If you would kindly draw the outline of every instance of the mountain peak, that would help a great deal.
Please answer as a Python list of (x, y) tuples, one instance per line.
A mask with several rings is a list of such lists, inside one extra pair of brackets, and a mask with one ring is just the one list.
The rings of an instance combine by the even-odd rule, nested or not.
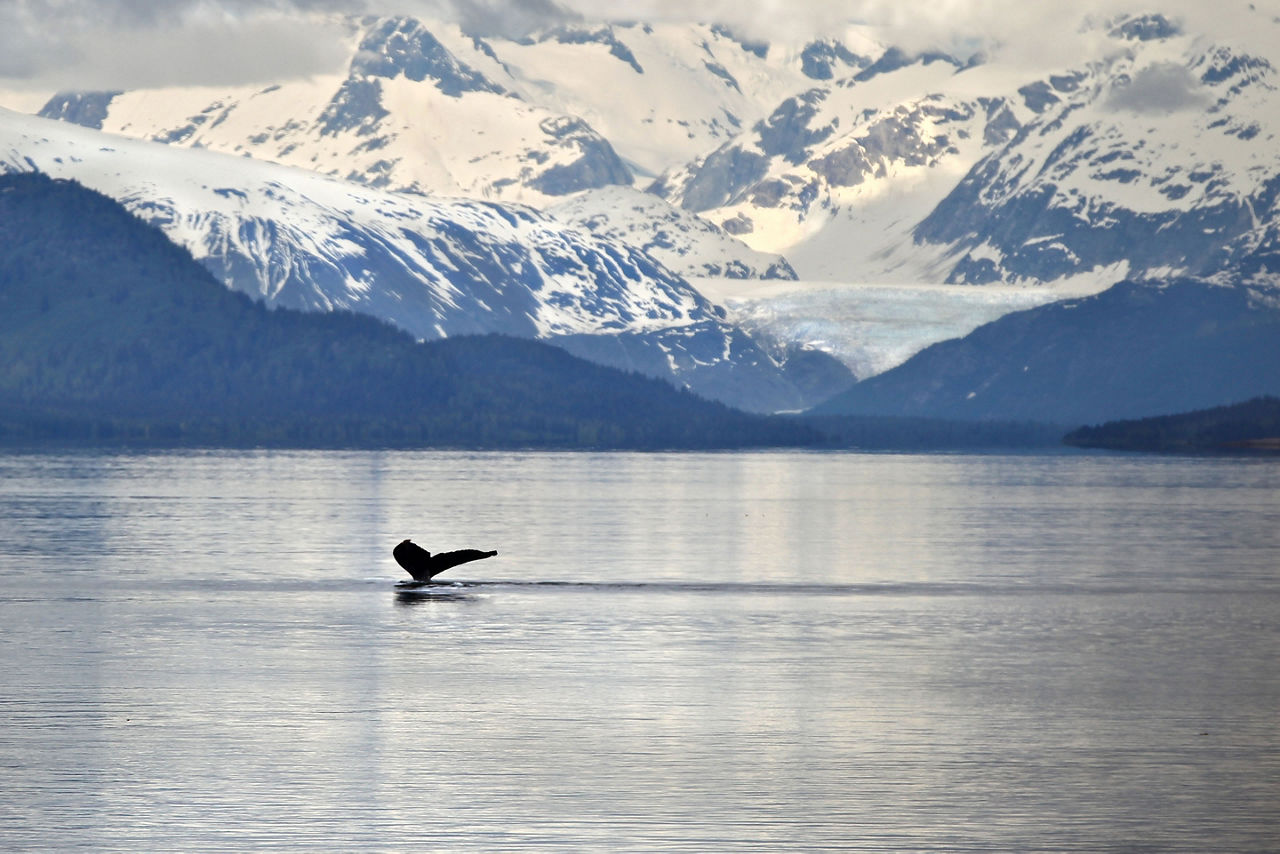
[(1171, 20), (1160, 14), (1152, 14), (1124, 16), (1112, 20), (1108, 34), (1114, 38), (1135, 41), (1150, 41), (1167, 39), (1182, 35), (1183, 30), (1179, 23)]
[(837, 66), (842, 65), (849, 69), (860, 70), (870, 64), (867, 59), (855, 54), (839, 41), (831, 40), (809, 42), (800, 53), (802, 74), (814, 80), (830, 80), (837, 76), (836, 71)]
[[(612, 26), (593, 28), (566, 25), (547, 30), (536, 40), (541, 42), (552, 41), (562, 44), (576, 45), (591, 44), (599, 44), (608, 48), (609, 54), (628, 65), (638, 74), (644, 74), (644, 68), (640, 65), (631, 49), (618, 38)], [(529, 39), (528, 43), (532, 44), (535, 40)]]
[(441, 92), (452, 97), (458, 97), (465, 92), (487, 92), (505, 95), (505, 90), (457, 58), (417, 19), (400, 17), (380, 19), (366, 31), (351, 65), (351, 77), (378, 77), (392, 79), (402, 75), (415, 83), (431, 79)]

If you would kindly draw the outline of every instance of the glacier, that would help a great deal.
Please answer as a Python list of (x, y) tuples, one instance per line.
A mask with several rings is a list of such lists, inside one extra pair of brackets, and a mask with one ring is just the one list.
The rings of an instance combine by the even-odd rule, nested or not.
[(1071, 288), (983, 287), (926, 284), (842, 283), (823, 281), (751, 282), (694, 278), (692, 284), (727, 310), (727, 319), (775, 353), (782, 354), (799, 347), (829, 353), (846, 365), (858, 380), (892, 369), (934, 342), (963, 337), (975, 329), (1006, 314), (1094, 292), (1093, 282)]

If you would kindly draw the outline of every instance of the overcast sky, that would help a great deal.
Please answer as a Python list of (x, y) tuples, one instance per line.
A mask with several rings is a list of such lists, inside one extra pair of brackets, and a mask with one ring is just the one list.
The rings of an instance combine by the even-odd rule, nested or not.
[(455, 20), (478, 32), (511, 34), (580, 16), (590, 19), (688, 20), (719, 21), (756, 37), (818, 35), (835, 31), (846, 21), (857, 20), (886, 28), (891, 40), (908, 49), (945, 48), (982, 43), (1040, 58), (1056, 50), (1069, 62), (1082, 49), (1072, 42), (1084, 17), (1106, 18), (1121, 12), (1158, 10), (1187, 20), (1194, 30), (1236, 28), (1247, 32), (1257, 12), (1249, 12), (1245, 0), (1232, 12), (1229, 0), (1211, 4), (1197, 0), (825, 0), (451, 0), (0, 0), (0, 87), (40, 89), (106, 89), (170, 85), (259, 83), (340, 69), (346, 55), (341, 14), (415, 14)]

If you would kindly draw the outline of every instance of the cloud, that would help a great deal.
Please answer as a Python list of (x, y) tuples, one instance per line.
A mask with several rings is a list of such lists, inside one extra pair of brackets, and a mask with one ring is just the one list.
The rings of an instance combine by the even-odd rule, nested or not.
[(101, 90), (180, 85), (232, 85), (262, 82), (338, 70), (347, 56), (346, 29), (334, 14), (339, 4), (325, 0), (305, 2), (271, 2), (267, 0), (59, 0), (8, 0), (0, 3), (0, 84), (24, 88)]
[(118, 84), (109, 88), (127, 88), (158, 83), (165, 85), (222, 85), (265, 82), (339, 70), (348, 57), (342, 40), (346, 29), (328, 22), (273, 15), (259, 15), (244, 19), (189, 20), (178, 26), (129, 33), (135, 49), (123, 53), (96, 39), (78, 46), (87, 63)]
[(511, 35), (577, 18), (588, 21), (706, 22), (726, 24), (745, 36), (773, 42), (842, 36), (851, 22), (876, 27), (887, 41), (910, 52), (935, 49), (964, 54), (979, 50), (1038, 67), (1055, 64), (1066, 67), (1114, 46), (1097, 24), (1120, 16), (1157, 12), (1188, 23), (1191, 30), (1231, 39), (1257, 30), (1256, 19), (1263, 17), (1249, 0), (1220, 0), (1212, 5), (1199, 0), (983, 0), (629, 0), (625, 4), (614, 0), (366, 0), (360, 5), (384, 15), (429, 8), (480, 33)]
[[(366, 5), (378, 14), (415, 14), (429, 19), (446, 20), (458, 23), (466, 32), (478, 35), (517, 38), (540, 29), (582, 21), (584, 17), (581, 12), (553, 0), (415, 0), (369, 0)], [(608, 16), (591, 15), (596, 19), (607, 20)]]
[(951, 0), (630, 0), (624, 4), (614, 0), (0, 0), (0, 87), (105, 89), (202, 83), (229, 84), (263, 82), (339, 70), (348, 52), (350, 35), (341, 16), (407, 14), (456, 22), (472, 33), (515, 37), (539, 28), (576, 21), (710, 22), (727, 24), (745, 36), (773, 41), (841, 36), (852, 22), (878, 27), (884, 39), (908, 51), (939, 49), (963, 55), (981, 50), (1007, 61), (1038, 67), (1069, 67), (1109, 45), (1101, 28), (1083, 31), (1085, 20), (1104, 21), (1120, 14), (1156, 11), (1188, 22), (1188, 30), (1214, 35), (1234, 27), (1236, 34), (1256, 32), (1261, 15), (1244, 0), (1224, 0), (1211, 6), (1199, 0)]
[(1127, 82), (1118, 83), (1111, 91), (1105, 105), (1114, 110), (1123, 110), (1140, 113), (1169, 113), (1207, 107), (1213, 100), (1211, 95), (1185, 66), (1170, 62), (1155, 64), (1140, 70)]

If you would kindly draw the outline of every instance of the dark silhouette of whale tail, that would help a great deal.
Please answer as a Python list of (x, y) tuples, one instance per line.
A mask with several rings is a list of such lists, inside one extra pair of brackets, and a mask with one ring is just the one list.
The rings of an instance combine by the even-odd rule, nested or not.
[(415, 581), (427, 581), (436, 575), (455, 566), (473, 561), (496, 556), (497, 550), (488, 551), (464, 549), (433, 554), (406, 539), (393, 549), (393, 555), (398, 564), (410, 574)]

